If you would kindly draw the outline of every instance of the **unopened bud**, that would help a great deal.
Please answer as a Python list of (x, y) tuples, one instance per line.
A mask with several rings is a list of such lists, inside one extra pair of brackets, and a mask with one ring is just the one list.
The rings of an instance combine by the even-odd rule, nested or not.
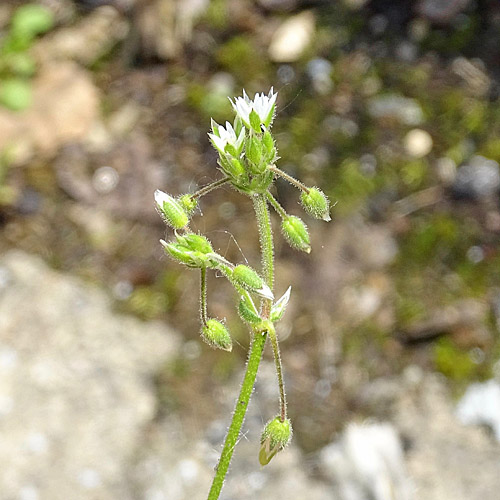
[(184, 210), (189, 216), (193, 213), (197, 206), (197, 200), (190, 195), (186, 194), (181, 196), (178, 200), (180, 204)]
[(306, 225), (299, 217), (293, 216), (286, 216), (282, 222), (282, 231), (289, 244), (293, 247), (310, 254), (311, 249), (310, 244), (310, 240)]
[(272, 299), (273, 295), (272, 292), (259, 275), (251, 268), (245, 265), (238, 265), (233, 270), (232, 277), (237, 284), (249, 291), (254, 292), (266, 298)]
[(228, 331), (224, 325), (219, 321), (215, 319), (209, 319), (206, 323), (202, 328), (202, 337), (210, 346), (224, 350), (228, 351), (232, 351), (232, 341)]
[(189, 267), (198, 268), (206, 267), (209, 263), (209, 258), (203, 253), (197, 251), (193, 251), (188, 248), (187, 247), (176, 242), (172, 242), (168, 243), (161, 239), (160, 242), (166, 251), (172, 258)]
[(290, 298), (291, 286), (290, 286), (281, 298), (272, 306), (270, 315), (270, 319), (272, 322), (276, 322), (280, 320), (283, 316)]
[(313, 217), (317, 219), (322, 219), (326, 221), (330, 221), (331, 219), (329, 212), (329, 201), (322, 191), (314, 187), (309, 189), (308, 193), (302, 192), (300, 199), (303, 207), (308, 214)]
[(292, 435), (292, 430), (289, 418), (282, 421), (279, 415), (266, 424), (261, 437), (261, 446), (259, 454), (259, 461), (262, 466), (267, 465), (273, 457), (289, 443)]
[(189, 220), (188, 216), (186, 212), (179, 201), (175, 199), (166, 193), (156, 189), (155, 194), (155, 200), (160, 213), (168, 225), (175, 229), (180, 229), (184, 227), (188, 224)]
[(214, 251), (211, 244), (207, 238), (199, 234), (193, 233), (188, 233), (183, 235), (177, 235), (177, 241), (180, 245), (184, 246), (190, 250), (199, 252), (204, 253), (210, 253)]
[(253, 304), (249, 304), (245, 298), (242, 298), (238, 305), (238, 312), (241, 318), (248, 323), (252, 324), (256, 324), (261, 322), (262, 320), (258, 314)]

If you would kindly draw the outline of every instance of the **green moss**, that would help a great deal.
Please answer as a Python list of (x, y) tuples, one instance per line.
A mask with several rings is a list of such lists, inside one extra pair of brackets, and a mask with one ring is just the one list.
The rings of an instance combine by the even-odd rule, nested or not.
[(164, 293), (155, 290), (150, 287), (137, 287), (130, 296), (127, 301), (127, 305), (131, 312), (144, 319), (154, 319), (158, 317), (167, 310), (168, 302), (166, 295)]
[(338, 200), (338, 204), (335, 208), (336, 213), (344, 214), (348, 213), (357, 208), (366, 200), (366, 197), (374, 191), (376, 186), (374, 179), (365, 176), (360, 170), (359, 162), (354, 159), (348, 159), (341, 163), (339, 170), (336, 173), (336, 179), (335, 186), (330, 193), (332, 199)]
[(454, 342), (446, 337), (444, 337), (435, 343), (433, 351), (434, 355), (434, 361), (436, 369), (451, 379), (459, 382), (469, 380), (474, 376), (477, 371), (477, 366), (471, 358), (468, 352), (458, 348)]
[(252, 38), (246, 35), (239, 35), (232, 38), (219, 49), (216, 56), (218, 63), (226, 70), (232, 73), (239, 80), (243, 82), (248, 82), (249, 74), (254, 79), (264, 77), (269, 71), (269, 59), (265, 54), (261, 53), (261, 49), (254, 44)]

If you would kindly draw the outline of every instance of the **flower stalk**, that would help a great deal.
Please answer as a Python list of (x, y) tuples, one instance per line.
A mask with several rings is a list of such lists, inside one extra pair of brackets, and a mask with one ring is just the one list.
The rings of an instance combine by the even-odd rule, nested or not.
[[(275, 276), (273, 235), (269, 208), (270, 204), (280, 217), (283, 236), (293, 248), (310, 253), (309, 235), (305, 223), (297, 216), (288, 214), (271, 192), (275, 178), (279, 176), (301, 190), (301, 203), (307, 213), (317, 219), (330, 220), (328, 199), (318, 187), (309, 188), (274, 165), (278, 157), (275, 143), (270, 130), (275, 114), (277, 94), (271, 89), (268, 94), (258, 94), (252, 99), (245, 93), (231, 101), (236, 116), (234, 122), (220, 125), (213, 121), (209, 139), (218, 154), (218, 165), (223, 177), (191, 194), (185, 194), (177, 198), (161, 191), (155, 193), (157, 209), (167, 224), (175, 230), (173, 240), (161, 242), (168, 256), (187, 267), (200, 270), (200, 306), (201, 336), (211, 347), (227, 351), (232, 350), (232, 340), (223, 320), (209, 317), (207, 302), (207, 270), (218, 270), (232, 285), (238, 295), (237, 312), (250, 327), (250, 347), (242, 384), (207, 500), (218, 500), (240, 434), (255, 382), (266, 341), (269, 337), (273, 354), (279, 391), (279, 414), (267, 423), (262, 434), (259, 462), (266, 466), (278, 452), (285, 448), (291, 438), (292, 428), (287, 415), (287, 404), (279, 343), (275, 325), (283, 316), (290, 297), (290, 286), (280, 299), (275, 301), (273, 292)], [(202, 196), (226, 184), (252, 200), (256, 217), (261, 251), (261, 273), (246, 264), (234, 264), (215, 251), (212, 244), (205, 236), (194, 233), (189, 229), (189, 223)], [(254, 299), (260, 299), (260, 308), (255, 305)]]

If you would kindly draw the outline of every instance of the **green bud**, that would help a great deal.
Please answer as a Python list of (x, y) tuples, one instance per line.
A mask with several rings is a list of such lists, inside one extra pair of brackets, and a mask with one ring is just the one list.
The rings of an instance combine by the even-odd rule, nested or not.
[(249, 118), (250, 124), (252, 128), (255, 132), (260, 133), (261, 131), (261, 120), (257, 112), (253, 109), (252, 109), (249, 115)]
[(189, 221), (188, 215), (182, 206), (180, 202), (169, 195), (159, 190), (155, 190), (155, 200), (159, 211), (168, 225), (175, 229), (180, 229), (186, 226)]
[(313, 217), (317, 219), (322, 219), (326, 221), (330, 221), (331, 219), (329, 212), (329, 201), (322, 191), (315, 187), (309, 188), (309, 193), (302, 192), (300, 199), (303, 207), (308, 214)]
[(201, 235), (194, 233), (188, 233), (183, 235), (177, 235), (177, 242), (181, 245), (185, 247), (190, 250), (199, 252), (204, 253), (210, 253), (214, 251), (211, 244), (207, 238)]
[(282, 231), (290, 246), (310, 254), (311, 249), (310, 244), (310, 240), (306, 225), (299, 217), (293, 216), (288, 216), (282, 220)]
[(197, 200), (190, 195), (186, 194), (181, 196), (178, 200), (181, 206), (188, 215), (191, 215), (194, 211), (198, 205)]
[(189, 250), (188, 248), (178, 243), (168, 243), (161, 239), (160, 242), (163, 246), (165, 250), (172, 258), (189, 267), (198, 268), (207, 267), (209, 260), (207, 256), (203, 253), (196, 251)]
[(256, 324), (261, 322), (262, 320), (255, 309), (255, 307), (253, 304), (249, 304), (245, 298), (242, 298), (238, 305), (238, 312), (241, 318), (245, 321), (251, 324)]
[(274, 141), (270, 132), (266, 129), (263, 135), (262, 141), (268, 153), (271, 153), (274, 149)]
[(215, 319), (209, 319), (206, 324), (202, 328), (202, 337), (211, 347), (220, 349), (225, 350), (230, 352), (232, 349), (232, 341), (228, 331), (224, 325), (219, 321)]
[(231, 144), (227, 143), (224, 149), (225, 153), (229, 154), (232, 157), (238, 157), (238, 152), (235, 147)]
[(245, 153), (247, 158), (251, 164), (254, 168), (255, 173), (261, 173), (263, 170), (261, 166), (263, 153), (261, 140), (255, 136), (251, 136), (247, 141)]
[(270, 315), (270, 319), (273, 323), (279, 321), (283, 316), (290, 298), (291, 286), (290, 286), (282, 297), (272, 306)]
[(292, 434), (292, 426), (288, 418), (281, 422), (281, 417), (277, 416), (266, 424), (261, 437), (261, 446), (259, 454), (259, 461), (262, 466), (267, 465), (274, 456), (285, 447), (290, 442)]
[(258, 274), (251, 268), (245, 265), (238, 265), (233, 269), (232, 276), (233, 280), (239, 285), (249, 291), (257, 293), (264, 297), (272, 299), (273, 295), (269, 288)]

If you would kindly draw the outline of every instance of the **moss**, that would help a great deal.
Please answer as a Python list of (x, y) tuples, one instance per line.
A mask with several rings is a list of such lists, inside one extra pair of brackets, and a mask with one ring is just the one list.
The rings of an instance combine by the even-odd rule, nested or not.
[(452, 380), (459, 382), (470, 380), (477, 372), (477, 366), (471, 358), (468, 352), (458, 348), (454, 342), (447, 337), (443, 337), (439, 341), (435, 343), (433, 351), (436, 369)]
[(251, 75), (255, 79), (264, 77), (269, 71), (269, 59), (265, 54), (261, 53), (261, 49), (254, 44), (251, 37), (244, 35), (239, 35), (232, 38), (219, 49), (216, 56), (218, 63), (226, 70), (232, 73), (236, 78), (242, 82), (248, 82), (248, 76)]

